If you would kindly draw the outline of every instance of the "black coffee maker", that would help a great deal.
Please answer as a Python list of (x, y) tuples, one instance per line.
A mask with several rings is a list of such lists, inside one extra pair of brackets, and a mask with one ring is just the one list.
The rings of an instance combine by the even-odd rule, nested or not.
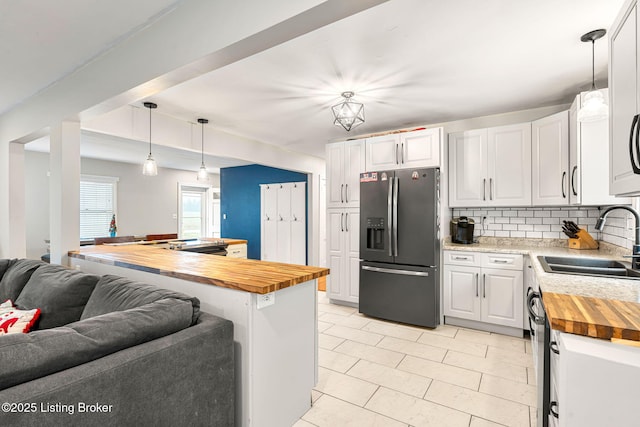
[(451, 239), (453, 243), (469, 244), (473, 243), (474, 225), (474, 220), (465, 216), (460, 216), (452, 219), (450, 223), (450, 229)]

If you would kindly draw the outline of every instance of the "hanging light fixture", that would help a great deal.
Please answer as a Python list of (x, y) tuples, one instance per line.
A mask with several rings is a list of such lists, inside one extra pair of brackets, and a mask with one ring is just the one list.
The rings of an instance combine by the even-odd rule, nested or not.
[(144, 106), (149, 109), (149, 154), (143, 166), (143, 175), (150, 176), (156, 176), (158, 172), (157, 168), (157, 164), (152, 156), (151, 149), (151, 110), (157, 108), (157, 104), (150, 102), (144, 102)]
[(346, 91), (340, 95), (345, 99), (340, 103), (332, 106), (332, 109), (335, 119), (333, 124), (342, 126), (346, 131), (350, 131), (353, 128), (365, 122), (364, 115), (364, 107), (362, 103), (358, 103), (353, 101), (354, 92), (350, 91)]
[(204, 126), (209, 120), (200, 117), (197, 121), (202, 124), (202, 130), (201, 149), (202, 159), (201, 166), (197, 174), (197, 181), (207, 181), (209, 178), (208, 172), (205, 165), (204, 160)]
[(604, 97), (602, 92), (596, 89), (595, 82), (595, 67), (594, 63), (595, 59), (595, 42), (606, 34), (606, 29), (598, 29), (587, 33), (581, 36), (581, 42), (592, 42), (592, 83), (591, 90), (585, 95), (582, 107), (578, 112), (577, 117), (580, 122), (590, 122), (602, 120), (607, 118), (609, 113), (607, 104), (605, 102)]

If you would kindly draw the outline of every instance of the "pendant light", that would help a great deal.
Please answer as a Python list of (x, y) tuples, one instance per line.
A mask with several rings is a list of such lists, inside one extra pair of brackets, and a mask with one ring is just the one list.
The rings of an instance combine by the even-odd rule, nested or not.
[(197, 121), (202, 124), (201, 152), (202, 158), (200, 168), (197, 174), (197, 181), (208, 181), (209, 177), (204, 161), (204, 126), (209, 120), (200, 117)]
[(602, 92), (596, 89), (595, 82), (595, 42), (606, 34), (606, 29), (598, 29), (587, 33), (581, 36), (581, 42), (592, 42), (592, 83), (591, 90), (585, 95), (582, 107), (578, 112), (577, 117), (578, 121), (583, 122), (592, 122), (602, 120), (607, 118), (609, 114), (608, 106), (605, 102)]
[(142, 105), (149, 109), (149, 154), (143, 166), (143, 175), (150, 176), (156, 176), (158, 172), (157, 168), (157, 164), (152, 156), (151, 147), (151, 110), (157, 108), (157, 104), (150, 102), (146, 102)]
[(335, 118), (334, 123), (336, 125), (342, 126), (346, 131), (350, 131), (353, 128), (363, 123), (364, 123), (364, 107), (362, 103), (353, 102), (352, 98), (355, 94), (351, 91), (346, 91), (341, 94), (343, 101), (331, 107)]

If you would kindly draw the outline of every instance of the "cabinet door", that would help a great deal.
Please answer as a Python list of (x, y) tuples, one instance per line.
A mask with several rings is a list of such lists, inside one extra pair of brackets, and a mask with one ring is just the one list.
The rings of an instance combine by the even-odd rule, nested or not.
[(449, 192), (450, 198), (449, 203), (450, 207), (483, 206), (488, 204), (487, 181), (487, 129), (477, 130), (450, 134), (448, 143), (449, 151)]
[(399, 138), (398, 134), (392, 134), (369, 138), (366, 141), (366, 171), (376, 171), (394, 169), (398, 168), (400, 156), (399, 147)]
[(443, 270), (444, 274), (444, 315), (465, 319), (474, 320), (481, 320), (480, 309), (480, 267), (475, 267), (457, 266), (445, 265)]
[(632, 162), (640, 163), (638, 158), (631, 159), (629, 150), (631, 126), (634, 117), (638, 111), (638, 50), (637, 19), (637, 7), (635, 3), (630, 3), (632, 7), (619, 16), (614, 24), (610, 33), (609, 60), (609, 84), (611, 108), (610, 106), (610, 193), (618, 195), (628, 193), (640, 192), (640, 176), (633, 173)]
[(291, 193), (290, 200), (290, 219), (293, 221), (304, 221), (306, 217), (306, 186), (304, 182), (297, 182), (292, 184), (290, 189)]
[(327, 144), (326, 149), (327, 196), (327, 205), (329, 208), (334, 207), (339, 207), (343, 206), (344, 200), (344, 189), (345, 151), (345, 147), (344, 143), (336, 143), (332, 144)]
[(531, 205), (531, 123), (526, 123), (509, 126), (488, 128), (488, 197), (490, 205), (501, 206), (524, 206)]
[(365, 171), (365, 149), (364, 142), (360, 141), (345, 142), (345, 153), (346, 157), (345, 161), (344, 182), (345, 187), (344, 190), (344, 206), (351, 207), (359, 207), (360, 201), (360, 173)]
[(262, 232), (261, 255), (261, 259), (265, 261), (278, 261), (277, 256), (278, 229), (277, 228), (278, 221), (271, 219), (271, 220), (262, 220)]
[(275, 184), (270, 187), (276, 187), (277, 201), (277, 217), (278, 221), (289, 221), (291, 214), (291, 191), (294, 184), (285, 183), (283, 184)]
[(345, 297), (345, 301), (356, 303), (359, 301), (359, 274), (360, 268), (359, 245), (359, 232), (360, 228), (359, 219), (359, 210), (355, 209), (347, 209), (345, 213), (345, 218), (346, 246), (344, 251), (346, 258), (346, 272)]
[(400, 168), (417, 168), (438, 167), (440, 163), (441, 127), (440, 128), (428, 129), (412, 132), (408, 132), (400, 134)]
[(277, 209), (278, 189), (278, 185), (268, 184), (270, 185), (263, 185), (261, 188), (261, 198), (263, 206), (263, 219), (269, 220), (273, 220), (277, 219), (278, 210)]
[(481, 291), (481, 320), (490, 323), (518, 328), (522, 328), (523, 314), (523, 274), (521, 270), (509, 270), (482, 268)]
[(336, 299), (341, 300), (344, 298), (341, 286), (344, 280), (343, 278), (345, 269), (344, 264), (345, 257), (343, 252), (345, 244), (344, 217), (345, 215), (343, 210), (338, 210), (332, 209), (327, 211), (327, 248), (328, 256), (327, 256), (330, 273), (327, 277), (327, 290), (330, 299)]
[[(569, 109), (569, 198), (569, 204), (574, 205), (581, 204), (581, 176), (583, 169), (580, 164), (581, 148), (580, 142), (581, 138), (580, 132), (581, 126), (577, 119), (577, 113), (581, 105), (581, 97), (579, 93)], [(608, 135), (606, 138), (600, 143), (608, 142)], [(608, 150), (608, 144), (604, 144), (607, 150)], [(608, 179), (605, 178), (608, 184)], [(607, 126), (608, 128), (608, 119)]]
[(564, 111), (532, 122), (532, 202), (533, 206), (556, 205), (567, 205), (569, 200), (569, 185), (570, 175), (568, 169), (568, 112)]

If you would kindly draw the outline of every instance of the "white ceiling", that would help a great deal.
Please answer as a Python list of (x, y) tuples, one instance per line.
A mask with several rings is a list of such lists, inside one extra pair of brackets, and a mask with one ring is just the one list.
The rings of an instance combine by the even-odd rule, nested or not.
[[(193, 123), (196, 117), (208, 117), (211, 126), (230, 133), (323, 158), (325, 142), (386, 130), (431, 124), (570, 102), (577, 92), (591, 87), (591, 46), (578, 40), (582, 34), (597, 28), (609, 28), (624, 0), (541, 0), (533, 2), (505, 0), (391, 0), (380, 5), (174, 87), (143, 100), (156, 102), (162, 112)], [(4, 83), (0, 100), (0, 114), (120, 41), (124, 37), (167, 11), (175, 1), (160, 0), (99, 2), (85, 0), (49, 2), (0, 0), (0, 53), (10, 67), (0, 67), (0, 80)], [(365, 106), (366, 123), (348, 133), (332, 124), (330, 106), (338, 102), (341, 91), (352, 90)], [(596, 43), (596, 81), (606, 87), (607, 37)]]

